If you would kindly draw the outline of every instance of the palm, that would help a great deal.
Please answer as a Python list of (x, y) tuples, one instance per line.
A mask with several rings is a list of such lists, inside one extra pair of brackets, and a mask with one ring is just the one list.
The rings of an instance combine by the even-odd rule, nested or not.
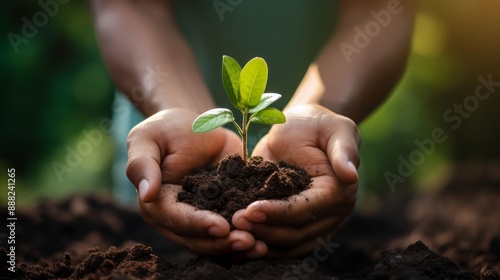
[(335, 176), (331, 165), (324, 151), (319, 147), (314, 138), (311, 139), (309, 135), (314, 132), (310, 130), (306, 127), (292, 119), (283, 125), (273, 127), (268, 135), (261, 139), (254, 149), (253, 156), (261, 156), (269, 160), (282, 160), (288, 163), (302, 168), (313, 178), (329, 178), (333, 180)]
[[(191, 126), (197, 114), (184, 110), (176, 109), (170, 109), (158, 113), (144, 121), (133, 129), (129, 135), (128, 140), (129, 161), (127, 168), (127, 175), (140, 191), (140, 186), (144, 181), (148, 184), (139, 201), (139, 205), (143, 218), (168, 238), (187, 247), (194, 252), (202, 254), (223, 255), (244, 251), (251, 257), (252, 255), (261, 256), (264, 249), (249, 233), (237, 230), (230, 231), (229, 225), (223, 217), (210, 211), (197, 211), (193, 206), (178, 202), (177, 195), (181, 188), (180, 184), (183, 176), (195, 168), (210, 165), (214, 165), (224, 156), (231, 153), (237, 153), (241, 147), (241, 142), (236, 134), (224, 128), (220, 128), (205, 134), (194, 134), (191, 130)], [(234, 247), (235, 242), (238, 246)]]
[(195, 116), (193, 115), (187, 115), (183, 118), (179, 118), (169, 124), (165, 129), (165, 138), (162, 156), (161, 168), (162, 176), (162, 182), (167, 183), (180, 184), (182, 178), (194, 169), (209, 166), (213, 166), (225, 156), (229, 154), (239, 153), (241, 146), (241, 142), (238, 136), (233, 132), (223, 127), (209, 133), (201, 134), (194, 134), (191, 130), (191, 126)]

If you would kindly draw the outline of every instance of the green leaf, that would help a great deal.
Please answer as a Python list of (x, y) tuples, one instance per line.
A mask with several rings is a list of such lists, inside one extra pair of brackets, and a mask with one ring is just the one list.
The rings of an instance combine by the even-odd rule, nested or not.
[(247, 112), (252, 113), (253, 113), (257, 112), (266, 108), (277, 100), (281, 98), (282, 97), (280, 94), (274, 93), (263, 93), (260, 101), (258, 105)]
[(232, 112), (228, 109), (222, 108), (215, 108), (217, 109), (212, 109), (204, 113), (197, 117), (193, 123), (192, 128), (193, 133), (201, 133), (210, 131), (222, 126), (230, 122), (234, 121), (234, 117)]
[(279, 110), (275, 108), (267, 108), (257, 112), (250, 117), (249, 121), (252, 122), (262, 124), (270, 124), (268, 125), (285, 123), (286, 122), (286, 118), (284, 114)]
[(266, 87), (268, 75), (268, 68), (265, 60), (259, 57), (256, 57), (251, 60), (245, 65), (241, 71), (239, 81), (239, 93), (238, 106), (245, 108), (252, 108), (256, 107), (259, 103), (262, 95)]
[(241, 71), (241, 67), (236, 60), (229, 56), (224, 55), (222, 62), (222, 79), (223, 85), (228, 96), (231, 102), (236, 108), (240, 109), (240, 110), (245, 108), (238, 108), (239, 91), (239, 80)]

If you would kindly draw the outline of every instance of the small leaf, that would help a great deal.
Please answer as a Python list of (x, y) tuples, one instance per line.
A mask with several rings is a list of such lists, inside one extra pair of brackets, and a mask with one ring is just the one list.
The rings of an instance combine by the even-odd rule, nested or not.
[(265, 60), (259, 57), (256, 57), (251, 60), (245, 65), (241, 71), (239, 81), (239, 93), (238, 106), (245, 108), (252, 108), (256, 107), (259, 103), (262, 95), (266, 87), (268, 75), (268, 68)]
[(217, 109), (212, 109), (204, 113), (197, 117), (193, 123), (192, 128), (193, 133), (201, 133), (210, 131), (222, 126), (230, 122), (234, 121), (234, 117), (232, 112), (228, 109), (222, 108), (215, 108)]
[(229, 56), (224, 55), (222, 62), (222, 79), (223, 85), (228, 96), (233, 106), (239, 109), (244, 109), (238, 107), (239, 91), (239, 80), (241, 71), (241, 67), (236, 60)]
[(274, 93), (264, 93), (262, 96), (260, 101), (258, 105), (252, 109), (251, 109), (247, 112), (252, 113), (253, 113), (257, 112), (266, 108), (277, 100), (281, 98), (282, 97), (280, 94)]
[(285, 123), (286, 122), (286, 118), (284, 114), (279, 110), (275, 108), (266, 108), (252, 115), (249, 120), (251, 122), (262, 124), (270, 124), (268, 125)]

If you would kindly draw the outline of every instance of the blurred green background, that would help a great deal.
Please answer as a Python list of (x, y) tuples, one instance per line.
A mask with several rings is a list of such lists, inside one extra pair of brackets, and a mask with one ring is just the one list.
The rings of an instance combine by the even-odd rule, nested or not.
[[(394, 192), (434, 188), (444, 183), (450, 175), (455, 165), (465, 162), (496, 162), (500, 157), (499, 141), (500, 137), (499, 104), (500, 87), (487, 99), (479, 102), (477, 106), (456, 130), (452, 129), (453, 122), (443, 120), (443, 113), (473, 96), (479, 83), (478, 77), (492, 75), (492, 80), (500, 82), (500, 25), (498, 21), (500, 2), (495, 0), (473, 1), (457, 1), (451, 0), (435, 1), (422, 1), (417, 18), (412, 50), (406, 74), (389, 100), (361, 125), (362, 141), (362, 177), (366, 198), (375, 198)], [(102, 141), (91, 147), (87, 155), (82, 157), (80, 163), (59, 178), (54, 171), (54, 162), (65, 164), (68, 149), (76, 149), (85, 137), (84, 130), (89, 131), (99, 126), (100, 122), (110, 118), (113, 98), (113, 86), (99, 56), (88, 1), (73, 1), (60, 6), (60, 11), (48, 20), (45, 25), (37, 29), (34, 36), (16, 47), (11, 44), (10, 33), (21, 34), (25, 18), (31, 21), (34, 15), (41, 10), (36, 1), (7, 1), (0, 12), (3, 23), (0, 28), (3, 38), (0, 48), (3, 93), (0, 98), (1, 125), (0, 156), (0, 180), (5, 187), (0, 196), (3, 204), (6, 200), (7, 168), (16, 168), (16, 191), (18, 203), (25, 204), (44, 198), (59, 198), (75, 192), (111, 192), (110, 174), (114, 151), (111, 135), (104, 133)], [(448, 138), (443, 144), (436, 144), (435, 151), (424, 158), (411, 175), (394, 185), (392, 191), (384, 175), (388, 172), (398, 175), (399, 155), (408, 160), (411, 153), (418, 149), (414, 141), (431, 137), (434, 128), (443, 128)]]

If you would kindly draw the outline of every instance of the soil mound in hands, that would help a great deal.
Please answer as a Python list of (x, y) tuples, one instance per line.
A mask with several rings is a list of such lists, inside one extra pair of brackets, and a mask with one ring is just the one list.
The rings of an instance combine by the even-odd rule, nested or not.
[(262, 157), (253, 157), (249, 159), (247, 166), (239, 155), (228, 155), (219, 162), (217, 168), (207, 169), (197, 169), (191, 174), (185, 177), (182, 183), (183, 191), (178, 194), (179, 201), (190, 204), (202, 210), (209, 210), (220, 214), (231, 224), (232, 215), (237, 211), (245, 208), (254, 201), (268, 199), (285, 199), (293, 195), (298, 194), (308, 188), (311, 179), (304, 170), (288, 164), (282, 161), (264, 161)]

